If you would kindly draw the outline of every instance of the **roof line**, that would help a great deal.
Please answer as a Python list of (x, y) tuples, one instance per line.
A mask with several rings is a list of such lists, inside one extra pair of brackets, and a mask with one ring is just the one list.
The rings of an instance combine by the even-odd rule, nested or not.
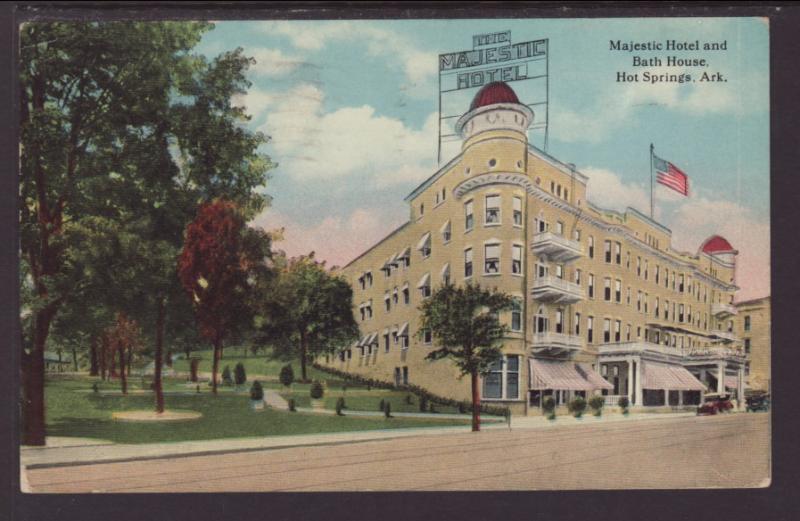
[(534, 145), (529, 140), (528, 144), (528, 148), (533, 151), (538, 155), (569, 175), (574, 174), (585, 184), (589, 179), (589, 177), (579, 171), (571, 165), (565, 163)]
[(455, 163), (462, 156), (463, 152), (460, 152), (443, 166), (441, 167), (433, 174), (421, 183), (408, 194), (404, 199), (405, 202), (408, 202), (421, 192), (428, 187)]
[(397, 233), (412, 222), (409, 220), (399, 226), (381, 239), (358, 255), (349, 262), (339, 269), (345, 269), (374, 249), (379, 245)]
[(766, 295), (766, 296), (750, 299), (743, 301), (734, 302), (734, 305), (738, 306), (751, 304), (767, 300), (771, 298), (771, 295)]

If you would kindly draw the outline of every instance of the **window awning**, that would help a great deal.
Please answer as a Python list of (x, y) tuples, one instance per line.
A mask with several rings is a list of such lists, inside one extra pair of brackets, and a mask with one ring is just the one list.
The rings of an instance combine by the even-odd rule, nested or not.
[(377, 340), (378, 334), (376, 333), (372, 333), (372, 334), (368, 336), (366, 343), (363, 345), (368, 345), (377, 344)]
[(401, 325), (398, 332), (398, 336), (408, 336), (408, 323), (406, 322)]
[(367, 340), (369, 339), (369, 335), (364, 335), (356, 345), (357, 347), (361, 347), (365, 345), (367, 345)]
[(410, 258), (410, 247), (406, 247), (406, 248), (396, 255), (397, 260), (405, 259)]
[(450, 273), (450, 264), (448, 263), (446, 263), (443, 267), (441, 271), (441, 276), (444, 277), (449, 275)]
[(420, 280), (417, 286), (418, 289), (430, 285), (430, 274), (426, 273)]
[(705, 385), (695, 378), (688, 370), (681, 366), (656, 364), (648, 362), (642, 362), (642, 389), (673, 390), (696, 391), (706, 391)]
[(425, 233), (417, 244), (416, 249), (421, 251), (430, 240), (431, 235), (430, 232), (426, 232), (428, 233)]
[(442, 233), (443, 233), (449, 229), (450, 229), (451, 224), (449, 220), (448, 220), (441, 226), (440, 231)]
[(383, 265), (381, 269), (385, 270), (397, 265), (398, 264), (397, 259), (397, 255), (392, 255), (394, 256), (389, 257), (385, 263)]
[(568, 390), (591, 391), (599, 389), (613, 389), (612, 385), (607, 382), (588, 365), (569, 362), (537, 360), (538, 359), (529, 359), (530, 385), (530, 390), (543, 390), (547, 389), (558, 390)]
[(390, 329), (388, 327), (383, 330), (383, 335), (389, 335), (390, 331)]

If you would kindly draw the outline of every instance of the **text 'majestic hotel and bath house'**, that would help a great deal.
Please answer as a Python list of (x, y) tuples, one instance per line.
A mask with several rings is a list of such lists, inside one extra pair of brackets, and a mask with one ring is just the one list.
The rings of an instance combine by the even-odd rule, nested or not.
[[(335, 355), (322, 358), (317, 362), (342, 371), (398, 384), (414, 384), (438, 395), (470, 400), (469, 378), (460, 378), (455, 365), (445, 360), (433, 362), (424, 359), (433, 346), (430, 333), (419, 335), (419, 304), (441, 284), (474, 282), (514, 296), (514, 308), (500, 317), (510, 330), (503, 342), (503, 355), (481, 381), (481, 400), (510, 407), (512, 414), (539, 414), (544, 397), (552, 395), (560, 406), (575, 396), (605, 395), (607, 404), (615, 406), (620, 396), (627, 396), (633, 408), (695, 406), (706, 392), (729, 393), (743, 407), (747, 359), (735, 327), (734, 278), (737, 251), (723, 236), (708, 237), (693, 254), (671, 249), (671, 230), (631, 207), (623, 213), (602, 209), (602, 202), (586, 200), (588, 177), (528, 142), (528, 132), (536, 116), (506, 81), (493, 81), (481, 87), (454, 127), (462, 143), (460, 152), (408, 195), (409, 220), (340, 270), (353, 287), (354, 311), (360, 330), (359, 341)], [(653, 155), (652, 164), (659, 183), (688, 194), (688, 179), (676, 166)]]

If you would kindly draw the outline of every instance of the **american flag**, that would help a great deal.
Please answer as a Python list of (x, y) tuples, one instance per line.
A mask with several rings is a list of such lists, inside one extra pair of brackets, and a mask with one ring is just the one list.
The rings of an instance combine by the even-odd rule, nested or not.
[(653, 155), (653, 165), (657, 173), (657, 182), (685, 196), (688, 196), (689, 189), (688, 176), (676, 166), (669, 162), (662, 159), (657, 156)]

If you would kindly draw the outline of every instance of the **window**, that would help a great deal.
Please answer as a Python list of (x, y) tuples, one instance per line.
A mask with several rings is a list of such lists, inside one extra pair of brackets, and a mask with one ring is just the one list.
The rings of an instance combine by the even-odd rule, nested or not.
[(410, 303), (410, 293), (408, 285), (404, 286), (402, 291), (404, 304), (407, 305)]
[(642, 291), (638, 291), (637, 294), (637, 311), (642, 311)]
[(629, 305), (631, 304), (631, 288), (629, 285), (626, 290), (626, 304)]
[(593, 236), (589, 236), (588, 239), (589, 254), (589, 258), (594, 258), (594, 240)]
[(658, 284), (659, 282), (660, 269), (659, 265), (656, 265), (655, 268), (655, 283)]
[(444, 244), (445, 243), (449, 242), (451, 239), (451, 225), (450, 221), (447, 221), (443, 227), (441, 231), (442, 231), (442, 236)]
[(679, 292), (683, 293), (685, 288), (685, 279), (684, 274), (681, 274), (679, 278), (679, 284), (678, 288)]
[(576, 241), (580, 241), (581, 235), (581, 230), (579, 229), (575, 229), (573, 233), (573, 239)]
[(417, 249), (420, 251), (423, 258), (428, 258), (431, 254), (431, 237), (430, 233), (425, 233), (418, 244)]
[(423, 299), (430, 297), (431, 291), (430, 274), (426, 273), (422, 278), (418, 285), (418, 289), (420, 289), (421, 295)]
[(485, 198), (486, 205), (485, 214), (485, 224), (500, 224), (500, 203), (501, 199), (499, 195), (490, 195)]
[(523, 247), (520, 245), (512, 245), (512, 274), (522, 274), (522, 261)]
[(745, 338), (744, 340), (744, 344), (745, 354), (750, 354), (751, 350), (751, 339), (749, 338)]
[(575, 313), (574, 324), (574, 333), (576, 336), (580, 335), (580, 330), (581, 314), (577, 312)]
[(617, 242), (614, 243), (614, 248), (615, 262), (617, 265), (621, 265), (621, 243)]
[(540, 307), (534, 317), (534, 333), (545, 333), (548, 329), (548, 321), (546, 316), (542, 307)]
[(468, 231), (472, 229), (474, 224), (473, 205), (473, 201), (472, 200), (465, 202), (464, 206), (465, 212), (465, 231)]
[(554, 264), (556, 277), (559, 279), (563, 279), (564, 270), (563, 265), (559, 264), (556, 264), (555, 266)]
[(384, 348), (387, 353), (390, 351), (390, 336), (388, 332), (387, 330), (387, 332), (383, 334)]
[(500, 244), (487, 244), (485, 247), (485, 255), (484, 274), (496, 274), (500, 272)]
[(473, 268), (472, 250), (471, 248), (464, 250), (464, 268), (465, 278), (471, 277), (473, 272), (472, 266)]
[(588, 315), (587, 320), (587, 342), (589, 343), (593, 343), (593, 317)]
[(388, 294), (386, 294), (384, 298), (385, 306), (385, 311), (388, 312), (389, 312), (391, 308), (391, 304), (390, 295)]
[(516, 226), (522, 226), (523, 222), (522, 205), (522, 199), (519, 197), (513, 197), (513, 224)]
[(649, 268), (648, 267), (649, 263), (648, 260), (645, 260), (644, 277), (645, 280), (648, 280), (648, 272)]
[(660, 309), (659, 302), (659, 297), (655, 297), (654, 310), (654, 316), (657, 318), (659, 318), (659, 307)]
[(617, 279), (616, 281), (615, 279), (615, 300), (617, 303), (621, 303), (621, 280)]
[(683, 304), (679, 304), (678, 309), (678, 321), (682, 323), (684, 322), (684, 306)]
[(548, 225), (546, 221), (542, 219), (536, 219), (536, 228), (539, 233), (543, 233), (547, 232), (548, 228)]
[(589, 274), (588, 283), (588, 294), (589, 298), (594, 298), (594, 276), (593, 274)]
[(574, 280), (575, 284), (580, 285), (581, 283), (581, 270), (579, 269), (575, 269), (574, 274)]
[(747, 315), (744, 318), (744, 331), (750, 331), (751, 329), (751, 316)]
[(627, 324), (626, 327), (626, 341), (630, 341), (631, 339), (631, 324)]
[(432, 331), (429, 329), (425, 329), (423, 332), (423, 343), (426, 344), (431, 344), (432, 342)]
[(649, 297), (648, 293), (645, 293), (644, 296), (644, 312), (646, 315), (649, 311), (648, 309)]
[(555, 321), (555, 332), (560, 334), (564, 332), (563, 323), (563, 311), (562, 309), (558, 309), (556, 310)]
[(360, 287), (361, 290), (364, 290), (366, 286), (366, 284), (365, 275), (362, 274), (359, 278), (358, 280)]
[(641, 276), (641, 257), (637, 257), (636, 267), (637, 275), (637, 276)]
[(424, 203), (423, 203), (421, 204), (420, 205), (420, 216), (424, 215)]
[(450, 266), (448, 262), (443, 268), (441, 272), (442, 282), (442, 284), (446, 286), (450, 284), (451, 277), (450, 276)]
[(611, 296), (611, 279), (607, 277), (605, 278), (604, 279), (604, 300), (608, 302), (612, 301)]
[(398, 288), (396, 287), (395, 287), (392, 294), (393, 298), (393, 302), (395, 305), (398, 304), (399, 300)]
[(371, 272), (367, 272), (365, 275), (365, 280), (368, 286), (368, 287), (372, 287), (373, 283), (373, 277)]
[(614, 330), (614, 336), (615, 342), (620, 342), (621, 340), (621, 323), (620, 319), (615, 321)]
[(564, 226), (563, 222), (557, 220), (556, 225), (556, 231), (557, 235), (562, 236), (564, 235)]
[(441, 200), (444, 201), (445, 201), (446, 197), (446, 189), (444, 186), (442, 189), (441, 196)]
[(522, 300), (518, 298), (514, 298), (512, 302), (511, 315), (511, 331), (521, 331), (522, 327)]
[(489, 371), (483, 379), (482, 399), (506, 399), (511, 400), (518, 399), (519, 395), (519, 356), (513, 356), (509, 355), (501, 357), (490, 366)]
[(611, 241), (609, 240), (605, 240), (604, 243), (604, 259), (606, 263), (611, 263), (612, 256), (611, 245)]
[(372, 303), (371, 299), (365, 307), (367, 318), (371, 319), (373, 316)]
[(489, 167), (495, 167), (497, 163), (497, 160), (493, 158), (491, 159), (490, 159), (488, 163)]
[(607, 318), (603, 320), (603, 339), (604, 343), (609, 343), (611, 340), (611, 334), (610, 330), (611, 326), (611, 320)]
[(408, 385), (409, 381), (409, 373), (408, 368), (409, 367), (405, 366), (402, 369), (402, 379), (403, 385)]
[(626, 251), (626, 268), (629, 269), (630, 269), (630, 257), (631, 259), (630, 251)]

